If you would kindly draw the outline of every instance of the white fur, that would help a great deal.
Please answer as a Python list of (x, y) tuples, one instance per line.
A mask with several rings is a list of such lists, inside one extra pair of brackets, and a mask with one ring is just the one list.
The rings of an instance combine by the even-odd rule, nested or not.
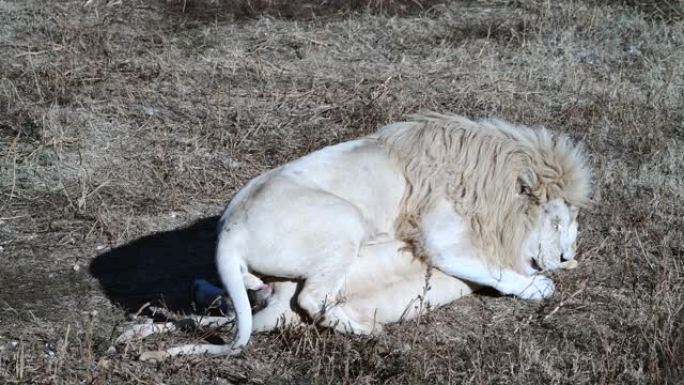
[(393, 237), (393, 225), (405, 187), (403, 178), (379, 145), (367, 138), (325, 148), (252, 180), (232, 201), (223, 216), (223, 229), (220, 233), (217, 251), (217, 265), (224, 284), (235, 304), (239, 326), (235, 346), (239, 347), (247, 342), (252, 328), (248, 305), (245, 300), (242, 265), (262, 274), (294, 279), (303, 278), (306, 282), (298, 297), (298, 304), (313, 317), (322, 316), (321, 322), (338, 330), (367, 335), (373, 331), (373, 325), (359, 322), (348, 316), (342, 308), (334, 305), (343, 286), (348, 267), (358, 256), (360, 246), (380, 234)]
[[(225, 286), (237, 309), (238, 331), (233, 347), (246, 345), (252, 330), (252, 319), (246, 299), (243, 267), (261, 274), (306, 281), (297, 299), (300, 307), (323, 325), (354, 334), (371, 334), (376, 327), (372, 321), (355, 317), (343, 306), (336, 306), (343, 291), (349, 268), (359, 256), (359, 249), (379, 237), (395, 239), (395, 223), (402, 214), (402, 200), (408, 187), (406, 178), (394, 156), (390, 156), (384, 141), (372, 136), (324, 148), (254, 179), (233, 200), (224, 213), (217, 252), (217, 265)], [(419, 226), (426, 252), (436, 267), (448, 275), (528, 299), (546, 298), (554, 292), (553, 282), (549, 278), (485, 262), (470, 243), (469, 228), (445, 196), (425, 210)], [(551, 270), (560, 266), (559, 246), (548, 247), (554, 255), (537, 256), (538, 261), (546, 262), (558, 258), (557, 264), (548, 263)], [(522, 254), (514, 257), (522, 264)], [(540, 252), (547, 252), (547, 247), (541, 247)]]
[(428, 253), (432, 256), (432, 261), (436, 267), (448, 275), (494, 288), (503, 293), (515, 295), (528, 299), (541, 299), (550, 296), (554, 290), (553, 282), (549, 278), (539, 275), (524, 275), (506, 267), (489, 265), (477, 257), (472, 247), (469, 243), (466, 231), (467, 227), (462, 218), (456, 214), (450, 202), (440, 199), (423, 219), (422, 227), (425, 239), (424, 243)]
[[(434, 269), (429, 269), (426, 264), (413, 257), (402, 241), (390, 240), (384, 242), (366, 245), (359, 251), (359, 256), (350, 267), (340, 294), (341, 301), (336, 305), (345, 313), (370, 326), (371, 332), (376, 333), (382, 331), (382, 325), (413, 318), (431, 308), (442, 306), (472, 292), (477, 286), (454, 278)], [(302, 319), (290, 305), (296, 291), (296, 283), (291, 281), (273, 282), (273, 294), (269, 299), (266, 307), (254, 315), (254, 331), (259, 332), (272, 330), (280, 326), (301, 324)]]
[[(573, 260), (575, 256), (575, 243), (578, 233), (577, 215), (578, 211), (577, 207), (567, 204), (560, 199), (554, 199), (545, 204), (538, 220), (539, 226), (531, 232), (523, 246), (523, 253), (529, 261), (533, 260), (541, 268), (545, 270), (555, 270), (561, 267), (563, 261)], [(532, 262), (526, 265), (531, 266)]]

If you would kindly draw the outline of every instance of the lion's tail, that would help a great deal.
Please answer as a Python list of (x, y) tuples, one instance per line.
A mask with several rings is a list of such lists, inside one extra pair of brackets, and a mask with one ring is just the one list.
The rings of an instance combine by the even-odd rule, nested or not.
[(252, 319), (251, 306), (248, 298), (247, 291), (243, 277), (243, 272), (247, 268), (241, 257), (241, 251), (239, 247), (236, 247), (235, 236), (229, 232), (224, 231), (220, 231), (219, 238), (217, 246), (216, 259), (217, 268), (223, 284), (233, 304), (235, 311), (237, 322), (237, 335), (231, 347), (238, 348), (247, 344), (251, 335), (252, 327)]

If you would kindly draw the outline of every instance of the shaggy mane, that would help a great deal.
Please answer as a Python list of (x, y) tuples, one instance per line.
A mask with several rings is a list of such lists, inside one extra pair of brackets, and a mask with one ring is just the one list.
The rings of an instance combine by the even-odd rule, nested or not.
[(525, 236), (536, 224), (541, 204), (560, 197), (570, 204), (582, 207), (589, 202), (590, 188), (590, 172), (582, 146), (573, 143), (567, 136), (553, 133), (543, 128), (535, 129), (524, 126), (515, 126), (499, 120), (473, 121), (461, 116), (450, 114), (428, 113), (410, 116), (409, 121), (392, 124), (381, 128), (376, 135), (387, 148), (389, 153), (401, 166), (408, 183), (407, 192), (403, 198), (402, 213), (395, 224), (398, 236), (413, 246), (415, 255), (425, 255), (418, 226), (421, 217), (437, 198), (445, 196), (453, 203), (456, 211), (468, 220), (473, 244), (485, 262), (520, 270), (520, 253)]

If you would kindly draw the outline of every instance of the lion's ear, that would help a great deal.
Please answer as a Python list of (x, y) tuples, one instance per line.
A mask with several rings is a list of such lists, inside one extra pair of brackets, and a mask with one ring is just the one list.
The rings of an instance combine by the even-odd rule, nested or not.
[(525, 196), (530, 198), (534, 197), (533, 188), (535, 184), (535, 178), (534, 173), (530, 170), (525, 170), (519, 174), (517, 180), (517, 190), (520, 195)]
[(531, 188), (529, 184), (524, 181), (520, 179), (518, 179), (518, 193), (521, 195), (527, 196), (531, 196)]

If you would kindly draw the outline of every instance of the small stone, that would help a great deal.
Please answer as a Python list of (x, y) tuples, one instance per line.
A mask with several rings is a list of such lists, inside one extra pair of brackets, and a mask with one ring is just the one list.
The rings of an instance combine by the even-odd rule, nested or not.
[(640, 54), (640, 50), (638, 46), (636, 44), (630, 43), (631, 44), (627, 44), (627, 45), (625, 48), (628, 54), (635, 55)]
[(154, 116), (157, 112), (157, 109), (153, 107), (149, 106), (143, 106), (143, 110), (146, 115)]
[(241, 166), (241, 162), (237, 160), (230, 158), (224, 160), (224, 166), (231, 169), (239, 169)]
[[(98, 362), (97, 366), (101, 368), (105, 369), (109, 368), (111, 362), (110, 360), (103, 357)], [(110, 349), (114, 349), (114, 353), (116, 352), (114, 348), (112, 347), (110, 347)]]
[(73, 268), (74, 272), (76, 272), (80, 271), (80, 267), (79, 264), (74, 264)]
[(161, 362), (165, 360), (171, 356), (170, 354), (164, 351), (149, 351), (147, 352), (143, 352), (139, 357), (139, 361)]

